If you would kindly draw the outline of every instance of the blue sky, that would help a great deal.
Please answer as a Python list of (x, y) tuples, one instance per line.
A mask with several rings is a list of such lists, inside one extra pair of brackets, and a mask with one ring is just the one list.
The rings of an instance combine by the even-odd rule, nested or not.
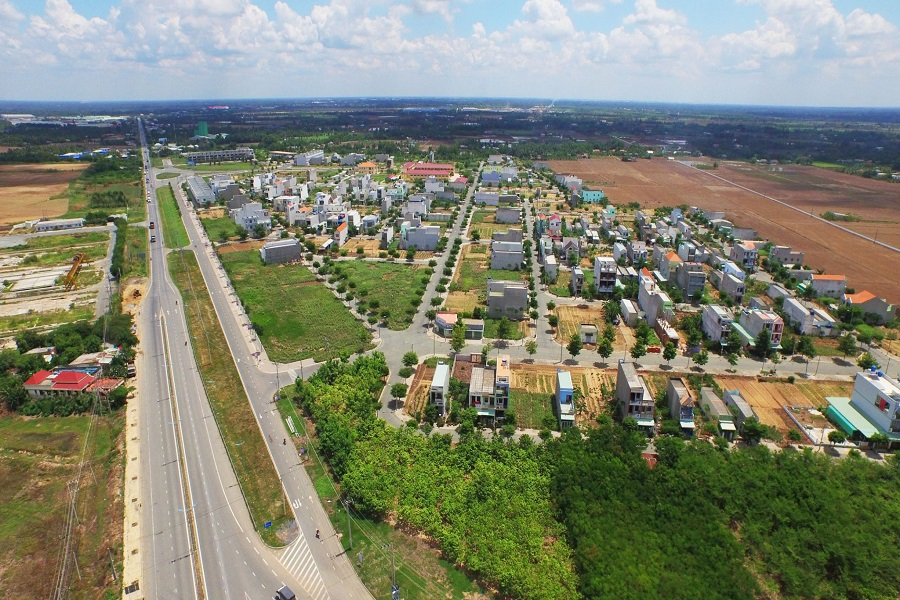
[(0, 100), (107, 100), (340, 96), (453, 96), (552, 97), (596, 100), (828, 106), (897, 106), (900, 95), (900, 0), (108, 0), (0, 0)]

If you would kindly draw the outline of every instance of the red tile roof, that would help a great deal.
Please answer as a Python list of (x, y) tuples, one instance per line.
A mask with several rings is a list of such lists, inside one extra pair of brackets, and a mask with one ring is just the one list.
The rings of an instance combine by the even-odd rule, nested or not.
[(846, 279), (844, 275), (813, 274), (811, 277), (815, 280), (826, 281), (842, 281)]
[(868, 291), (864, 290), (854, 294), (845, 294), (844, 297), (846, 303), (853, 304), (862, 304), (871, 300), (875, 298), (875, 295)]
[(30, 377), (23, 385), (29, 386), (38, 385), (44, 381), (52, 372), (45, 370), (40, 370)]
[(89, 386), (95, 379), (95, 377), (87, 373), (76, 371), (63, 371), (57, 374), (52, 386), (52, 390), (82, 390)]

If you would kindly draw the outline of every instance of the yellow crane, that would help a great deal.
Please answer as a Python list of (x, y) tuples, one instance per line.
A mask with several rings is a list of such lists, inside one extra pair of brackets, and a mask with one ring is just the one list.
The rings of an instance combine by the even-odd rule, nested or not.
[(77, 253), (73, 259), (73, 264), (69, 272), (64, 278), (65, 290), (68, 291), (76, 287), (76, 279), (82, 265), (85, 257), (84, 253)]

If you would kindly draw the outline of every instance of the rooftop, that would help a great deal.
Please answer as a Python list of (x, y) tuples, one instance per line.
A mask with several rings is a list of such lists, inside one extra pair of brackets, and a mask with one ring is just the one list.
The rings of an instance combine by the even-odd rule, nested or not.
[(845, 281), (846, 277), (842, 275), (813, 274), (811, 277), (813, 280), (824, 281)]
[(845, 302), (852, 304), (861, 304), (869, 301), (875, 298), (875, 295), (868, 291), (864, 290), (853, 294), (845, 294), (844, 297)]
[(573, 389), (573, 385), (570, 372), (569, 371), (557, 370), (557, 383), (559, 389), (566, 389), (571, 390)]

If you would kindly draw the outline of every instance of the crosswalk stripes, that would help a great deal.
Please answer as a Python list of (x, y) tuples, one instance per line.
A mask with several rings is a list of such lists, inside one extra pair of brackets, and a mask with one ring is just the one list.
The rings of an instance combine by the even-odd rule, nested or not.
[(301, 537), (282, 554), (279, 561), (296, 579), (313, 600), (331, 600), (319, 573), (308, 544), (305, 538)]

